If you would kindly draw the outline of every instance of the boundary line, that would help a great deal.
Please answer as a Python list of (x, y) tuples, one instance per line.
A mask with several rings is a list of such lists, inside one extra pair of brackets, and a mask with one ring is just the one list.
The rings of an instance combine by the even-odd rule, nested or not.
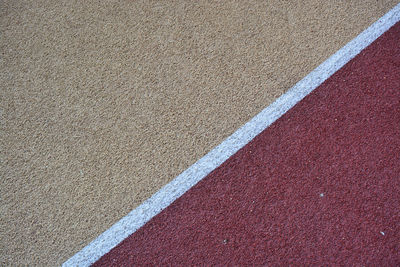
[(104, 232), (64, 263), (62, 267), (75, 266), (89, 266), (95, 262), (125, 239), (136, 231), (187, 191), (238, 151), (295, 105), (374, 41), (396, 23), (400, 20), (400, 3), (338, 51), (330, 57), (269, 106), (263, 110), (207, 154), (162, 188), (156, 193)]

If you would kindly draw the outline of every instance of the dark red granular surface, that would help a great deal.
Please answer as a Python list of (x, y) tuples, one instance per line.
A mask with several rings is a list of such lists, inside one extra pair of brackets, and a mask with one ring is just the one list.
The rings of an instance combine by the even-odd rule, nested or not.
[(341, 265), (400, 266), (400, 28), (397, 24), (251, 142), (148, 223), (99, 260), (93, 265), (254, 265)]

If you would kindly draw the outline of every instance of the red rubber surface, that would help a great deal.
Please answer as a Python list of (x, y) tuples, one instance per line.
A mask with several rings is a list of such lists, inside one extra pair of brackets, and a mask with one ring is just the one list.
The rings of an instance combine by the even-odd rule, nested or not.
[(400, 23), (397, 24), (251, 142), (152, 220), (94, 264), (98, 266), (123, 265), (166, 265), (249, 265), (325, 264), (391, 266), (400, 265), (400, 33)]

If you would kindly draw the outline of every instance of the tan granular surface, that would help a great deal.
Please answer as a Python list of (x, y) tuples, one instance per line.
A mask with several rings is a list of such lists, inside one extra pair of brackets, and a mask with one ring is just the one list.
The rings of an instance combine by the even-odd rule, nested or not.
[(354, 37), (393, 7), (398, 1), (305, 1), (299, 5), (287, 1), (258, 1), (250, 4), (245, 1), (198, 2), (190, 1), (17, 1), (1, 1), (1, 72), (1, 225), (0, 264), (57, 265), (66, 260), (205, 154)]

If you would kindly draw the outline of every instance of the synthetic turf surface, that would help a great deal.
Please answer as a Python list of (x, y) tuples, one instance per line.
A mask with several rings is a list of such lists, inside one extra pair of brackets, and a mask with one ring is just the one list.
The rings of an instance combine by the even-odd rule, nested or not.
[(400, 156), (400, 23), (397, 24), (251, 142), (161, 213), (98, 261), (94, 265), (159, 264), (287, 264), (291, 263), (312, 264), (350, 264), (393, 265), (400, 264), (399, 246), (400, 242), (399, 212), (400, 188), (398, 160)]

